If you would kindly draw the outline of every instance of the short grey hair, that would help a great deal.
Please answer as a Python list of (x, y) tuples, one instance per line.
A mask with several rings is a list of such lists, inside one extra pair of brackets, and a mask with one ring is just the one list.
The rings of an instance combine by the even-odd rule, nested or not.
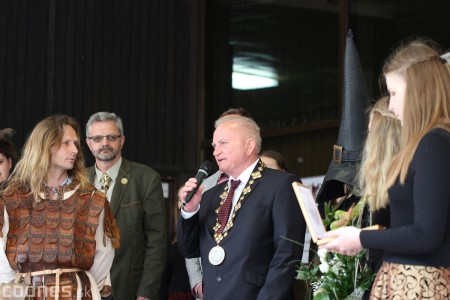
[(88, 137), (88, 132), (89, 132), (92, 125), (97, 122), (102, 122), (111, 121), (115, 122), (116, 126), (119, 130), (119, 134), (123, 136), (124, 134), (123, 126), (121, 118), (114, 113), (108, 112), (97, 112), (90, 117), (86, 124), (86, 137)]
[(256, 147), (257, 153), (259, 153), (261, 149), (262, 139), (260, 133), (260, 129), (257, 123), (251, 118), (239, 115), (233, 114), (229, 115), (226, 115), (221, 117), (215, 121), (215, 128), (219, 127), (221, 125), (226, 122), (231, 121), (235, 122), (239, 124), (239, 126), (242, 126), (244, 131), (245, 130), (248, 134), (250, 138), (251, 137), (255, 139), (256, 143)]

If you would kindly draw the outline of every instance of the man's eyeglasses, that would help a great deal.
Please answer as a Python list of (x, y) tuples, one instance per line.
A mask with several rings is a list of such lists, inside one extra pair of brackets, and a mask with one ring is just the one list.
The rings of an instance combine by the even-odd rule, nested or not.
[(119, 138), (123, 136), (121, 135), (108, 135), (104, 136), (99, 135), (95, 136), (88, 137), (88, 139), (89, 139), (96, 143), (102, 142), (105, 137), (108, 141), (112, 142), (116, 141)]

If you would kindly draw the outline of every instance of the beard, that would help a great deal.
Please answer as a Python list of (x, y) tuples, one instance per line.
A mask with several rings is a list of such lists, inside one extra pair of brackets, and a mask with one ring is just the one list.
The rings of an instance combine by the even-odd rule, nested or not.
[(118, 151), (115, 151), (115, 149), (111, 147), (107, 146), (101, 148), (96, 151), (95, 158), (99, 160), (100, 161), (111, 161), (115, 159), (117, 157)]

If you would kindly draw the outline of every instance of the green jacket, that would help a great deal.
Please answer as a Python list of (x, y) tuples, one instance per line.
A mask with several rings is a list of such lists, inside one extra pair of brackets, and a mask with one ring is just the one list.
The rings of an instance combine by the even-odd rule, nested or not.
[[(111, 272), (112, 287), (115, 300), (132, 300), (139, 296), (143, 296), (155, 300), (159, 299), (159, 291), (166, 258), (167, 244), (166, 212), (160, 176), (156, 171), (144, 165), (122, 159), (122, 163), (112, 193), (110, 204), (111, 208), (120, 230), (120, 248), (116, 250)], [(91, 166), (88, 170), (90, 181), (94, 183), (95, 175), (95, 167)]]

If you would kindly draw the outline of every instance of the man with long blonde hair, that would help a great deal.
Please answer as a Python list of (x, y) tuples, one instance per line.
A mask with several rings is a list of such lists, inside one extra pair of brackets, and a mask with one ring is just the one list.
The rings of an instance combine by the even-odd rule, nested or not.
[[(86, 174), (83, 154), (80, 148), (80, 127), (74, 119), (65, 115), (53, 115), (38, 123), (29, 136), (23, 149), (22, 156), (0, 198), (0, 237), (2, 248), (0, 252), (0, 273), (7, 275), (1, 277), (3, 282), (24, 282), (33, 286), (29, 292), (33, 295), (26, 299), (100, 299), (99, 292), (110, 269), (114, 255), (114, 249), (119, 247), (119, 232), (105, 196), (89, 184)], [(5, 297), (12, 291), (7, 291), (8, 286), (3, 286), (0, 296)], [(17, 274), (11, 278), (6, 278), (14, 274), (11, 269)]]

